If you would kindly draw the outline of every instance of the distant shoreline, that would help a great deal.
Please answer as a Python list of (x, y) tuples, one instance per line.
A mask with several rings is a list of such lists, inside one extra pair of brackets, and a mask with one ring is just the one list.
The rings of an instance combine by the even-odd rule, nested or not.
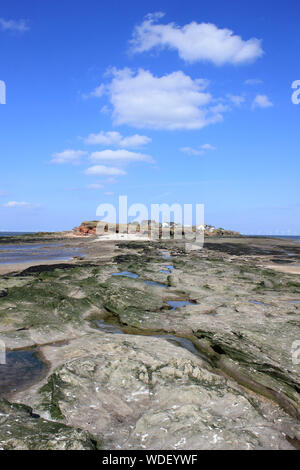
[(267, 238), (278, 239), (293, 240), (298, 241), (300, 244), (300, 235), (292, 235), (294, 236), (286, 235), (242, 235), (242, 236), (250, 238)]
[[(300, 242), (300, 234), (298, 235), (280, 235), (258, 234), (247, 234), (241, 233), (239, 234), (243, 237), (252, 238), (269, 238), (286, 239), (299, 240)], [(50, 233), (54, 235), (57, 234), (63, 233), (62, 231), (52, 232), (46, 232), (36, 231), (30, 232), (12, 231), (0, 231), (0, 237), (8, 237), (15, 236), (30, 235), (41, 234), (41, 235), (45, 234), (49, 235)]]

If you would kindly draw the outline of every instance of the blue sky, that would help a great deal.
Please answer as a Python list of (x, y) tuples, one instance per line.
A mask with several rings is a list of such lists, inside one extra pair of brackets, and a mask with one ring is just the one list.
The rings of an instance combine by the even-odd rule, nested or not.
[(300, 106), (292, 103), (292, 81), (300, 79), (299, 62), (300, 39), (299, 28), (300, 6), (294, 1), (175, 1), (141, 1), (54, 0), (12, 0), (0, 2), (0, 79), (6, 83), (6, 105), (0, 104), (0, 145), (1, 167), (0, 190), (0, 230), (69, 230), (83, 220), (96, 219), (96, 207), (103, 202), (116, 204), (119, 195), (128, 195), (128, 203), (205, 203), (205, 222), (246, 233), (300, 234), (299, 159), (299, 142)]

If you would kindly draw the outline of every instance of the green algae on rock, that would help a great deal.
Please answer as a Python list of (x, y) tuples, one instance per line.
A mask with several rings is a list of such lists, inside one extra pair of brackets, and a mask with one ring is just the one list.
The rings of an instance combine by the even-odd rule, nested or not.
[(87, 432), (80, 429), (73, 428), (64, 424), (46, 420), (33, 413), (31, 407), (13, 403), (0, 399), (0, 450), (95, 450), (101, 448), (101, 442)]

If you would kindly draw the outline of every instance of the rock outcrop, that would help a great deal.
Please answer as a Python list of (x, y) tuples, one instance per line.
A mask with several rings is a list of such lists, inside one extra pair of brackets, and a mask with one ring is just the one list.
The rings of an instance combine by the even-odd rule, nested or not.
[(80, 226), (73, 228), (73, 232), (74, 234), (79, 236), (96, 235), (96, 230), (98, 223), (98, 221), (85, 221), (87, 222), (82, 222)]
[[(168, 223), (157, 223), (151, 220), (140, 223), (135, 222), (128, 224), (116, 224), (116, 225), (104, 222), (94, 221), (88, 221), (82, 222), (80, 226), (73, 228), (73, 233), (78, 236), (99, 235), (107, 233), (144, 233), (150, 236), (151, 232), (151, 227), (155, 227), (159, 234), (159, 238), (163, 238), (167, 233), (173, 237), (176, 231), (179, 233), (184, 235), (185, 227), (179, 224), (174, 224), (174, 222)], [(204, 231), (205, 236), (240, 236), (239, 232), (217, 228), (213, 226), (205, 224), (197, 227), (193, 225), (192, 230), (195, 231)]]

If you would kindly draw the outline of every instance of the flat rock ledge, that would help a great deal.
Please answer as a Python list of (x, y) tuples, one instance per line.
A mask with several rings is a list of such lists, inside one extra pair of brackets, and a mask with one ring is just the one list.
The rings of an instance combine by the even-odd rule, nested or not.
[[(299, 364), (292, 362), (291, 348), (294, 341), (299, 340), (300, 286), (298, 277), (266, 269), (262, 264), (267, 242), (253, 246), (242, 240), (209, 242), (200, 253), (185, 252), (182, 243), (174, 241), (166, 243), (120, 243), (107, 249), (100, 243), (86, 242), (90, 250), (85, 259), (54, 266), (35, 266), (33, 270), (7, 274), (0, 279), (0, 338), (11, 351), (36, 347), (47, 366), (46, 374), (25, 389), (18, 389), (0, 399), (0, 449), (291, 449), (299, 446), (300, 438)], [(269, 241), (274, 244), (270, 257), (292, 249)], [(194, 348), (181, 347), (176, 339), (189, 340)], [(185, 302), (172, 310), (169, 302)], [(169, 252), (171, 258), (162, 257), (162, 250)], [(113, 329), (98, 326), (104, 321)], [(300, 255), (297, 247), (293, 247), (293, 252)]]

